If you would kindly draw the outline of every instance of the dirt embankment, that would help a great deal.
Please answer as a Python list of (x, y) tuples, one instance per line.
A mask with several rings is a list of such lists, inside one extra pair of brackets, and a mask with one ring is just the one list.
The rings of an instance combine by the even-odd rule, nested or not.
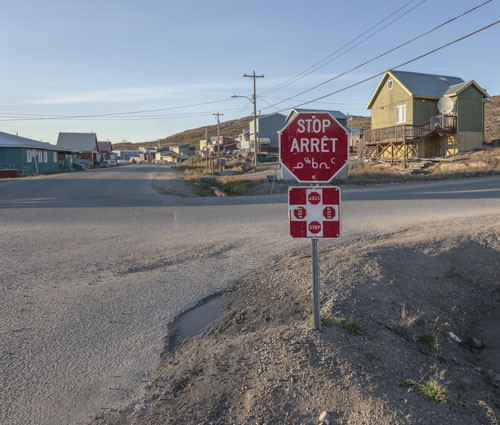
[(485, 140), (489, 142), (493, 140), (500, 140), (500, 96), (492, 96), (489, 103), (485, 103), (485, 120), (484, 124), (485, 130)]
[[(95, 424), (316, 424), (321, 413), (328, 412), (330, 424), (391, 424), (462, 425), (494, 423), (491, 418), (500, 418), (500, 359), (490, 339), (500, 327), (498, 322), (485, 322), (488, 329), (480, 329), (481, 318), (490, 311), (500, 311), (500, 217), (487, 216), (478, 221), (440, 222), (339, 243), (321, 242), (321, 302), (325, 325), (321, 332), (313, 331), (310, 322), (311, 299), (310, 246), (306, 243), (303, 251), (294, 253), (252, 275), (218, 298), (226, 311), (213, 328), (200, 337), (175, 345), (175, 327), (170, 330), (161, 364), (139, 403), (113, 415), (96, 419)], [(449, 331), (461, 338), (462, 342), (451, 340)]]

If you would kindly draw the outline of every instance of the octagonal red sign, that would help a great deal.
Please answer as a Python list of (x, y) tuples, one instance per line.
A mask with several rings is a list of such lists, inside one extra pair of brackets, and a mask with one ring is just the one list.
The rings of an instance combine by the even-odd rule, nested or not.
[(279, 160), (299, 182), (329, 182), (348, 162), (348, 139), (346, 130), (333, 116), (326, 112), (300, 113), (281, 130), (279, 137)]
[(316, 234), (320, 232), (321, 230), (321, 223), (320, 223), (317, 221), (311, 221), (308, 226), (311, 233)]
[(311, 192), (308, 196), (308, 201), (312, 204), (314, 205), (319, 204), (320, 200), (321, 202), (321, 197), (319, 193), (317, 192)]

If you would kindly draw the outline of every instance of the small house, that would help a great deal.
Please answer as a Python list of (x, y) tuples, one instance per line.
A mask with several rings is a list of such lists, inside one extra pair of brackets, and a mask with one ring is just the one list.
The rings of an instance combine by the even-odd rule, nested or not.
[(65, 169), (77, 168), (78, 167), (75, 163), (75, 158), (78, 152), (72, 149), (41, 142), (11, 134), (0, 132), (0, 170), (4, 170), (1, 174), (7, 176), (28, 175), (50, 173), (59, 171)]
[(465, 81), (459, 77), (390, 70), (386, 72), (380, 81), (367, 106), (371, 111), (371, 129), (365, 131), (361, 142), (362, 156), (374, 158), (386, 158), (408, 160), (413, 158), (452, 155), (472, 150), (481, 146), (484, 139), (484, 99), (488, 97), (488, 93), (473, 80)]
[(98, 161), (97, 154), (99, 151), (96, 133), (69, 133), (65, 132), (58, 135), (57, 146), (63, 146), (82, 152), (79, 161), (88, 165), (95, 165)]

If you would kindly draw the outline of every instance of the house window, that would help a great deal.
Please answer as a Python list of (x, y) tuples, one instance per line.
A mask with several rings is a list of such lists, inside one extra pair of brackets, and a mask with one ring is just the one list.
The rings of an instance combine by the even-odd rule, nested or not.
[(388, 90), (392, 90), (393, 88), (393, 80), (391, 79), (389, 79), (387, 83), (387, 86)]
[(42, 151), (38, 151), (38, 162), (41, 163), (42, 163), (43, 160), (42, 155)]
[(402, 105), (396, 106), (395, 111), (395, 122), (398, 123), (402, 123), (406, 122), (406, 104)]
[(27, 155), (27, 162), (30, 163), (32, 162), (32, 151), (30, 150), (28, 150), (26, 151)]
[(47, 163), (48, 161), (48, 156), (47, 151), (44, 151), (44, 162)]
[(54, 151), (53, 154), (53, 162), (56, 163), (57, 163), (57, 152)]

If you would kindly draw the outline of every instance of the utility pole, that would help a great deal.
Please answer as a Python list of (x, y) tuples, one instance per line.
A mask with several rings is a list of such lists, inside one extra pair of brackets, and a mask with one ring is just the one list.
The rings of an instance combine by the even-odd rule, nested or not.
[(219, 117), (225, 115), (222, 113), (216, 112), (218, 113), (213, 113), (214, 116), (216, 116), (217, 122), (217, 157), (219, 164), (220, 172), (222, 169), (222, 167), (220, 155), (220, 133), (219, 126), (220, 122)]
[(205, 131), (205, 139), (206, 157), (206, 165), (208, 171), (209, 165), (209, 153), (208, 136), (208, 129), (206, 126)]
[(256, 94), (256, 79), (259, 78), (264, 78), (264, 75), (256, 75), (255, 71), (254, 69), (253, 74), (249, 75), (245, 73), (244, 77), (252, 78), (253, 80), (253, 105), (254, 127), (254, 155), (255, 153), (254, 161), (255, 167), (257, 164), (257, 144), (258, 136), (257, 125), (257, 121)]

